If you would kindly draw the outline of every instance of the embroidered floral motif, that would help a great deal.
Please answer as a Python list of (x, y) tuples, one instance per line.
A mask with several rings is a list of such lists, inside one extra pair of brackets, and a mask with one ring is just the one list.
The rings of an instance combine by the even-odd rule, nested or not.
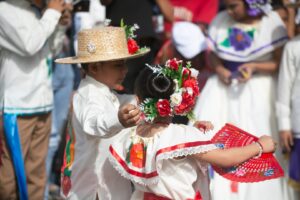
[(132, 142), (132, 143), (129, 148), (129, 151), (127, 152), (127, 156), (126, 160), (127, 162), (132, 164), (135, 167), (139, 168), (143, 168), (145, 166), (146, 156), (146, 147), (142, 141), (140, 141), (136, 143)]
[(274, 175), (274, 169), (268, 169), (265, 173), (264, 171), (264, 176), (270, 176)]
[(235, 28), (229, 28), (228, 31), (228, 38), (225, 39), (221, 44), (222, 46), (230, 48), (231, 47), (232, 47), (236, 50), (234, 51), (243, 51), (250, 47), (253, 41), (254, 33), (255, 30), (254, 29), (249, 31), (244, 31), (241, 29), (237, 28), (233, 27)]
[(229, 40), (232, 47), (237, 51), (242, 51), (246, 49), (251, 46), (251, 44), (253, 40), (248, 33), (243, 31), (243, 30), (236, 28), (232, 28), (232, 30), (229, 36)]
[(65, 196), (67, 196), (71, 188), (71, 182), (70, 177), (66, 176), (63, 176), (62, 180), (61, 184), (62, 182), (62, 191)]

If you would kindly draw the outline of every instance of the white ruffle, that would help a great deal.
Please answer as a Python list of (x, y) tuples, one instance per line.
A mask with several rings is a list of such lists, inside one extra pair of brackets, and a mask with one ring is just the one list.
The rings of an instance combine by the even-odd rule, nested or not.
[[(135, 129), (131, 129), (128, 133), (123, 135), (119, 140), (114, 142), (111, 147), (118, 156), (123, 161), (121, 162), (111, 154), (109, 155), (109, 159), (114, 168), (125, 178), (142, 185), (148, 185), (157, 184), (159, 180), (159, 175), (162, 169), (163, 160), (172, 159), (177, 157), (188, 156), (201, 153), (203, 153), (219, 148), (210, 142), (210, 136), (202, 133), (194, 127), (192, 127), (174, 124), (170, 124), (165, 130), (150, 138), (144, 138), (137, 135), (136, 136)], [(146, 161), (144, 168), (137, 168), (125, 161), (131, 145), (135, 140), (142, 141), (147, 146)], [(199, 168), (204, 174), (207, 169), (207, 164), (199, 160)], [(138, 176), (128, 171), (128, 169), (141, 174), (149, 174), (158, 173), (150, 177)], [(125, 162), (126, 167), (122, 166)]]
[[(149, 178), (141, 178), (133, 175), (127, 172), (123, 167), (112, 155), (113, 154), (109, 154), (108, 158), (113, 167), (119, 172), (121, 176), (131, 181), (145, 186), (150, 185), (157, 184), (159, 180), (159, 176), (157, 176)], [(128, 167), (130, 168), (129, 165)], [(140, 173), (142, 173), (141, 171)]]

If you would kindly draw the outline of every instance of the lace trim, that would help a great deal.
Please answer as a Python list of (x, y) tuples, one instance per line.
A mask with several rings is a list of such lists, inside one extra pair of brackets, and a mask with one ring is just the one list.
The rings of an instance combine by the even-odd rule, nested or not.
[(112, 155), (113, 154), (109, 154), (108, 158), (113, 167), (116, 169), (121, 176), (131, 181), (142, 185), (145, 186), (157, 184), (159, 180), (159, 177), (157, 176), (149, 178), (141, 178), (131, 174), (126, 171), (121, 165)]
[[(158, 161), (161, 161), (165, 159), (171, 159), (176, 157), (185, 156), (191, 155), (199, 153), (204, 153), (218, 148), (213, 144), (209, 144), (211, 145), (206, 145), (195, 147), (191, 147), (182, 149), (178, 149), (171, 152), (168, 152), (160, 154), (156, 159), (156, 168), (153, 169), (154, 173), (157, 170), (158, 175), (161, 169), (161, 163)], [(126, 171), (123, 166), (119, 163), (117, 159), (114, 158), (112, 154), (109, 154), (108, 158), (113, 167), (117, 170), (120, 175), (125, 178), (132, 181), (145, 186), (150, 185), (157, 184), (159, 180), (159, 176), (157, 176), (149, 178), (144, 178), (138, 177)], [(205, 166), (200, 166), (201, 171), (205, 173), (207, 169), (207, 168), (206, 164)], [(138, 171), (142, 174), (144, 172)]]
[[(179, 149), (169, 152), (165, 152), (161, 154), (158, 155), (156, 159), (156, 163), (157, 163), (156, 167), (159, 174), (159, 170), (161, 170), (161, 168), (159, 162), (160, 161), (166, 159), (170, 159), (178, 157), (187, 156), (196, 154), (200, 153), (204, 153), (208, 152), (212, 150), (218, 149), (218, 147), (214, 144), (211, 144), (207, 145), (203, 145), (195, 147), (188, 147), (183, 149)], [(200, 166), (201, 171), (205, 173), (207, 169), (207, 165), (203, 166)]]

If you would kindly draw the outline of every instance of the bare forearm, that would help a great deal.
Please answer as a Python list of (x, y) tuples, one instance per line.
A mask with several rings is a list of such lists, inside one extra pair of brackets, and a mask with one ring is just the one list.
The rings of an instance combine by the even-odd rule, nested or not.
[(196, 155), (198, 156), (196, 157), (207, 162), (213, 165), (221, 167), (231, 167), (239, 164), (244, 162), (253, 157), (259, 154), (259, 149), (258, 145), (253, 143), (247, 146), (243, 147), (232, 148), (223, 150), (221, 149), (211, 151), (206, 153)]
[(166, 20), (170, 22), (173, 22), (174, 18), (174, 8), (170, 1), (168, 0), (156, 0), (156, 2), (160, 9)]

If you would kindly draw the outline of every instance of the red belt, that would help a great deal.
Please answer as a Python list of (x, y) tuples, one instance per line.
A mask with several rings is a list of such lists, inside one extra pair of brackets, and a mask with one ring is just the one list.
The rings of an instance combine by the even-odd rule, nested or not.
[[(165, 197), (159, 196), (158, 196), (152, 193), (145, 192), (144, 195), (144, 200), (173, 200)], [(200, 192), (198, 192), (194, 195), (196, 196), (192, 199), (186, 199), (189, 200), (202, 200), (202, 198)]]

